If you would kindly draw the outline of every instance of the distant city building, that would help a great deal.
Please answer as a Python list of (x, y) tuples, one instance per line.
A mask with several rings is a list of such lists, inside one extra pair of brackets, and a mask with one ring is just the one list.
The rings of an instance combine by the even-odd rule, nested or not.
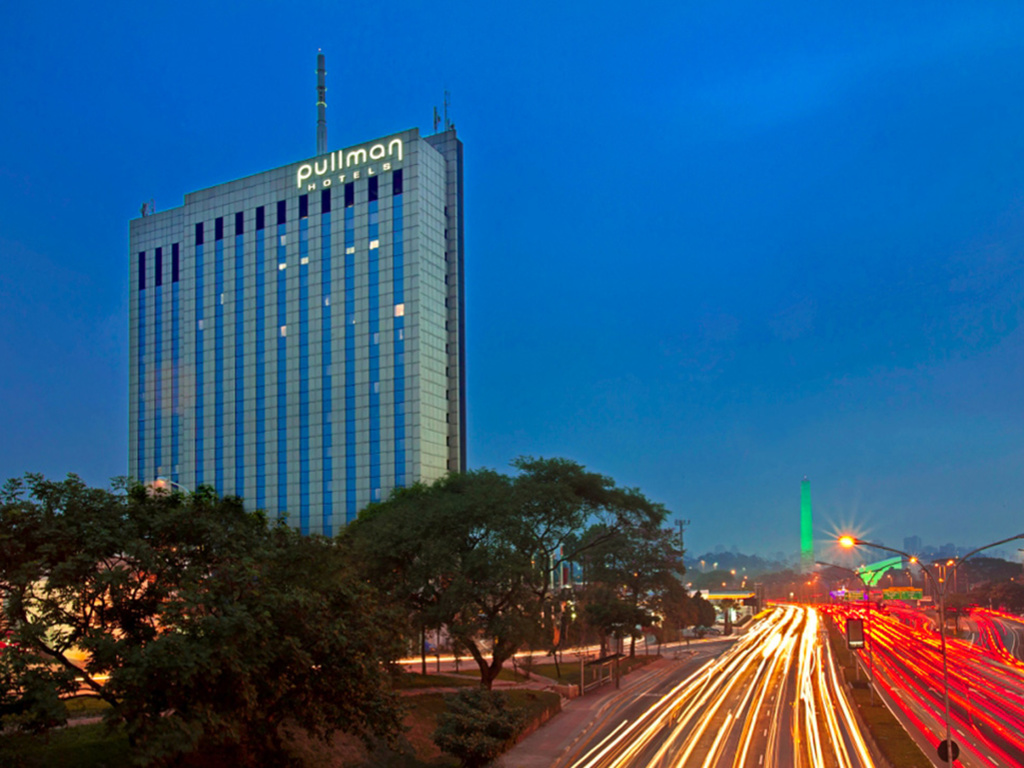
[(910, 536), (903, 539), (903, 550), (910, 554), (918, 554), (922, 552), (923, 545), (920, 536)]
[(261, 508), (308, 533), (332, 535), (368, 503), (385, 499), (393, 488), (435, 479), (466, 467), (462, 145), (453, 129), (424, 137), (414, 128), (186, 195), (183, 206), (135, 219), (130, 224), (130, 321), (129, 474), (142, 483), (163, 477), (190, 489), (209, 484), (221, 494), (239, 494), (248, 508)]

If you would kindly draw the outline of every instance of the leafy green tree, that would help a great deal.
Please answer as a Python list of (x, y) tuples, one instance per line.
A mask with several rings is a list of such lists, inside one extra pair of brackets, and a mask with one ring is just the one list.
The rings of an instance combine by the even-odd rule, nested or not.
[(584, 551), (605, 541), (600, 537), (584, 541), (580, 536), (588, 525), (601, 522), (610, 538), (621, 528), (664, 519), (665, 511), (634, 489), (619, 489), (613, 481), (566, 460), (522, 458), (513, 463), (519, 471), (515, 478), (484, 470), (446, 476), (432, 484), (396, 490), (386, 502), (369, 506), (343, 534), (342, 541), (366, 579), (381, 586), (409, 611), (408, 628), (446, 626), (453, 639), (468, 651), (480, 669), (482, 686), (489, 689), (504, 664), (526, 642), (541, 648), (554, 637), (556, 616), (553, 574), (564, 562), (579, 561)]
[(662, 636), (666, 628), (671, 628), (673, 638), (685, 628), (698, 625), (700, 617), (696, 602), (689, 595), (686, 589), (680, 582), (674, 580), (667, 583), (667, 588), (657, 596), (654, 608), (657, 613), (662, 616)]
[(23, 481), (10, 481), (0, 495), (0, 590), (4, 603), (3, 623), (17, 647), (16, 654), (0, 654), (4, 697), (11, 710), (21, 710), (21, 722), (38, 727), (63, 719), (54, 698), (70, 692), (70, 678), (111, 705), (107, 719), (124, 725), (139, 763), (170, 759), (198, 748), (214, 750), (232, 765), (254, 765), (277, 760), (283, 752), (279, 726), (287, 719), (320, 738), (342, 729), (368, 740), (395, 737), (400, 727), (397, 703), (382, 674), (382, 661), (401, 651), (393, 617), (373, 588), (355, 576), (339, 548), (327, 539), (303, 536), (284, 526), (269, 528), (263, 515), (246, 512), (236, 498), (220, 499), (206, 487), (191, 495), (150, 493), (138, 486), (125, 493), (88, 488), (73, 476), (56, 483), (31, 474)]
[(713, 626), (716, 620), (716, 611), (713, 605), (701, 595), (698, 593), (691, 598), (696, 606), (698, 615), (697, 626), (704, 627), (709, 627)]
[(1024, 585), (1014, 581), (1003, 581), (993, 585), (989, 588), (987, 596), (991, 603), (1011, 612), (1020, 613), (1024, 612)]
[(438, 717), (438, 726), (432, 738), (440, 749), (456, 757), (467, 768), (475, 768), (486, 765), (507, 749), (524, 725), (522, 714), (509, 708), (507, 698), (504, 694), (479, 688), (462, 690), (454, 694), (445, 696), (446, 709)]
[(694, 589), (704, 589), (717, 590), (725, 588), (734, 588), (738, 579), (730, 571), (721, 569), (700, 573), (691, 573), (691, 582)]
[[(597, 618), (603, 614), (611, 616), (618, 614), (627, 623), (621, 635), (631, 637), (630, 656), (635, 655), (635, 642), (641, 627), (651, 625), (662, 618), (657, 610), (666, 595), (678, 590), (680, 578), (684, 572), (682, 553), (676, 546), (677, 538), (674, 532), (660, 527), (661, 520), (647, 519), (632, 525), (619, 526), (613, 531), (608, 531), (604, 525), (596, 525), (587, 532), (583, 542), (594, 541), (587, 555), (587, 579), (592, 583), (602, 584), (607, 588), (591, 591), (591, 600), (601, 599), (606, 606), (594, 605), (590, 615), (597, 626), (608, 626)], [(622, 602), (622, 608), (615, 608), (615, 602)]]
[(585, 619), (590, 626), (598, 630), (600, 637), (600, 656), (604, 657), (608, 653), (607, 640), (609, 636), (617, 640), (633, 635), (635, 626), (646, 619), (647, 615), (628, 600), (623, 598), (619, 589), (605, 583), (589, 584), (583, 593)]

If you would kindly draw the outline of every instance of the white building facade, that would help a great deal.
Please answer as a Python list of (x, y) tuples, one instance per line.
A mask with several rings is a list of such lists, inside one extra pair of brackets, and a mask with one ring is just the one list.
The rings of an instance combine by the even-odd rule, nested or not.
[(391, 490), (466, 469), (466, 431), (462, 145), (452, 129), (423, 138), (413, 129), (187, 195), (181, 207), (134, 219), (130, 225), (130, 312), (129, 475), (143, 483), (163, 477), (188, 488), (210, 485), (223, 495), (240, 495), (248, 508), (265, 510), (272, 520), (282, 516), (305, 533), (332, 535), (370, 502), (386, 499)]

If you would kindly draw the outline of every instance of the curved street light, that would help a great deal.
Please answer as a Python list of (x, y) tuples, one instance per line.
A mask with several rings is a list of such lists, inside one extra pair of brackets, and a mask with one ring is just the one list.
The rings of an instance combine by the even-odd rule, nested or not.
[[(1024, 533), (1022, 533), (972, 550), (962, 557), (949, 559), (943, 567), (937, 582), (927, 568), (922, 566), (923, 573), (931, 579), (936, 592), (939, 596), (941, 653), (943, 662), (944, 706), (946, 736), (944, 741), (945, 747), (945, 756), (943, 756), (942, 743), (938, 747), (940, 759), (950, 763), (955, 761), (959, 749), (951, 737), (951, 725), (949, 705), (949, 682), (946, 641), (945, 593), (947, 582), (945, 575), (945, 568), (952, 568), (955, 576), (957, 568), (966, 560), (981, 551), (1024, 538)], [(872, 547), (897, 554), (907, 558), (910, 563), (918, 563), (918, 557), (898, 549), (865, 541), (851, 535), (843, 535), (838, 538), (838, 543), (845, 548), (860, 546)]]

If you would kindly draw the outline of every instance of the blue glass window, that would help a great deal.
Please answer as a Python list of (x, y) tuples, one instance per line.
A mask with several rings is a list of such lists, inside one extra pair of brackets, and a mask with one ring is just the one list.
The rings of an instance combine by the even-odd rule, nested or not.
[(265, 305), (265, 252), (264, 207), (257, 207), (255, 303), (256, 322), (255, 345), (255, 394), (256, 434), (255, 446), (256, 498), (256, 507), (261, 509), (266, 507), (266, 487), (265, 448), (266, 444), (265, 407)]
[(218, 217), (215, 221), (215, 255), (214, 272), (215, 308), (214, 331), (215, 337), (214, 358), (215, 366), (214, 417), (215, 431), (214, 435), (215, 487), (218, 494), (225, 494), (224, 453), (225, 419), (224, 408), (224, 306), (223, 300), (225, 287), (224, 280), (224, 264), (223, 217)]
[(277, 271), (277, 322), (279, 329), (277, 336), (277, 514), (279, 519), (287, 515), (288, 505), (287, 393), (287, 355), (288, 349), (286, 331), (287, 318), (286, 271), (279, 266), (286, 263), (286, 247), (284, 243), (286, 232), (285, 218), (286, 214), (285, 201), (277, 202), (278, 235), (277, 260), (279, 267)]
[(330, 538), (334, 534), (333, 522), (333, 402), (332, 391), (333, 387), (331, 337), (332, 339), (331, 272), (332, 243), (331, 238), (330, 189), (324, 189), (321, 196), (321, 238), (322, 242), (321, 257), (321, 292), (323, 297), (321, 347), (321, 387), (322, 409), (321, 421), (322, 439), (322, 533)]
[(299, 370), (300, 374), (299, 389), (299, 440), (300, 462), (299, 472), (300, 512), (300, 529), (303, 534), (308, 534), (310, 530), (309, 519), (309, 399), (309, 300), (308, 218), (302, 216), (302, 201), (306, 200), (306, 209), (308, 213), (308, 195), (300, 197), (299, 248)]
[(235, 387), (234, 427), (235, 435), (235, 452), (234, 493), (243, 495), (245, 487), (245, 364), (244, 283), (244, 212), (236, 212), (235, 218), (234, 275), (235, 327), (234, 371)]

